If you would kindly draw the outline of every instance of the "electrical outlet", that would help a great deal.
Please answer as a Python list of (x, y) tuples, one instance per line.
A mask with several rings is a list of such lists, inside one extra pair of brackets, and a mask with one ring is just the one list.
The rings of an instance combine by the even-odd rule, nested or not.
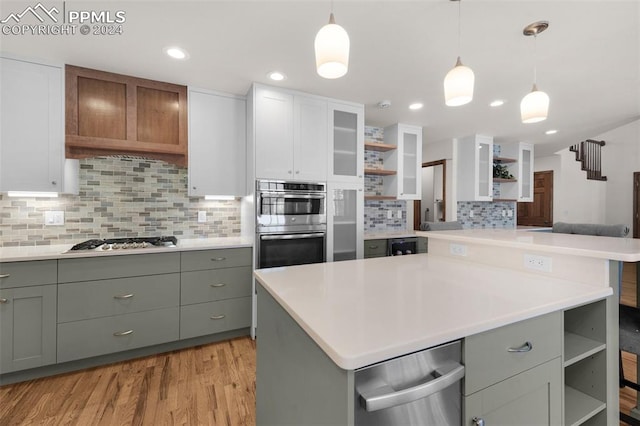
[(502, 212), (502, 217), (506, 217), (507, 213), (506, 210), (503, 209)]
[(402, 219), (402, 210), (397, 210), (397, 217), (398, 219)]
[(461, 256), (467, 256), (467, 247), (466, 245), (451, 243), (450, 246), (450, 252), (452, 255)]
[(524, 268), (531, 269), (544, 272), (552, 272), (552, 258), (544, 256), (525, 254), (524, 257)]
[(44, 222), (45, 226), (60, 226), (64, 225), (64, 211), (45, 211), (44, 218)]
[(474, 211), (472, 210), (470, 210), (469, 215), (470, 218), (473, 218), (474, 216)]
[(198, 223), (203, 223), (207, 222), (207, 218), (206, 211), (198, 211), (197, 220)]
[(393, 211), (391, 210), (387, 210), (387, 219), (392, 219), (393, 217)]
[(513, 217), (513, 210), (509, 209), (507, 213), (507, 214), (509, 218)]

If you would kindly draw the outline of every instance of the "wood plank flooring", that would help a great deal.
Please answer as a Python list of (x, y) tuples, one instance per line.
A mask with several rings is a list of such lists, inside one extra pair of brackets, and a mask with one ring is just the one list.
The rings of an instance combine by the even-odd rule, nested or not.
[(196, 425), (255, 425), (255, 342), (247, 336), (223, 342), (128, 361), (77, 372), (0, 387), (0, 425)]
[[(255, 425), (255, 342), (248, 337), (133, 360), (77, 372), (0, 387), (0, 426), (26, 425), (208, 425), (233, 426)], [(622, 303), (636, 307), (635, 263), (627, 263), (623, 271)], [(620, 408), (626, 412), (636, 405), (636, 392), (627, 388), (620, 390)], [(623, 364), (626, 376), (635, 381), (637, 360), (635, 355), (623, 353)]]

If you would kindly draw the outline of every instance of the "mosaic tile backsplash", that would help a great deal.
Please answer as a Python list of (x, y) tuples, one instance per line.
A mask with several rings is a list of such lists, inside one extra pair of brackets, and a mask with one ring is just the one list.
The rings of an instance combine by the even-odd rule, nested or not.
[[(465, 229), (472, 228), (515, 228), (516, 224), (516, 202), (457, 202), (457, 219)], [(507, 216), (510, 209), (513, 213), (511, 217)], [(473, 209), (473, 217), (470, 217), (470, 213)], [(502, 216), (503, 209), (505, 212), (505, 216)]]
[[(93, 238), (116, 238), (120, 237), (173, 235), (182, 238), (240, 236), (240, 201), (206, 201), (202, 198), (190, 198), (187, 194), (187, 169), (156, 160), (109, 157), (98, 157), (80, 160), (79, 195), (62, 195), (58, 198), (9, 198), (4, 194), (0, 195), (0, 247), (60, 244), (72, 244)], [(64, 226), (44, 226), (44, 211), (63, 210), (66, 218)], [(197, 223), (197, 211), (207, 211), (207, 223)]]

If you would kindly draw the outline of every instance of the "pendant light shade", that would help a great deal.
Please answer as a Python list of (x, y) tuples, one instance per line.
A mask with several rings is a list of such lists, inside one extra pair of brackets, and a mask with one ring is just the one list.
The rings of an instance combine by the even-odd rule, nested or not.
[(329, 23), (321, 28), (318, 32), (315, 38), (315, 52), (317, 71), (321, 77), (329, 79), (335, 79), (344, 76), (348, 70), (348, 66), (350, 42), (347, 32), (340, 26), (336, 24), (333, 13), (330, 13)]
[(520, 105), (522, 123), (534, 123), (542, 121), (547, 118), (549, 105), (549, 96), (544, 92), (538, 90), (536, 85), (534, 84), (531, 92), (523, 98)]
[(475, 78), (473, 72), (470, 68), (463, 65), (459, 57), (458, 56), (456, 64), (447, 74), (444, 81), (445, 102), (447, 106), (460, 106), (468, 103), (473, 99), (474, 83)]

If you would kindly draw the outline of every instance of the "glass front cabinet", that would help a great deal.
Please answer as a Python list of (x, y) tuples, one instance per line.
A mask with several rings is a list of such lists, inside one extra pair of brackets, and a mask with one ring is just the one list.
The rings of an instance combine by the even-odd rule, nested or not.
[(346, 182), (363, 182), (364, 168), (364, 108), (360, 106), (330, 102), (328, 110), (329, 118), (329, 157), (328, 180)]
[(335, 182), (329, 182), (327, 189), (328, 200), (327, 207), (327, 261), (336, 261), (358, 259), (363, 257), (364, 202), (364, 189), (362, 183)]
[(481, 135), (472, 135), (457, 140), (457, 179), (458, 201), (493, 201), (493, 138)]
[(421, 199), (422, 193), (421, 185), (422, 147), (422, 127), (398, 123), (384, 128), (384, 139), (386, 144), (397, 146), (397, 150), (389, 152), (385, 160), (385, 167), (397, 171), (397, 177), (392, 175), (391, 179), (385, 179), (384, 184), (384, 190), (385, 194), (394, 194), (399, 200), (416, 200)]

